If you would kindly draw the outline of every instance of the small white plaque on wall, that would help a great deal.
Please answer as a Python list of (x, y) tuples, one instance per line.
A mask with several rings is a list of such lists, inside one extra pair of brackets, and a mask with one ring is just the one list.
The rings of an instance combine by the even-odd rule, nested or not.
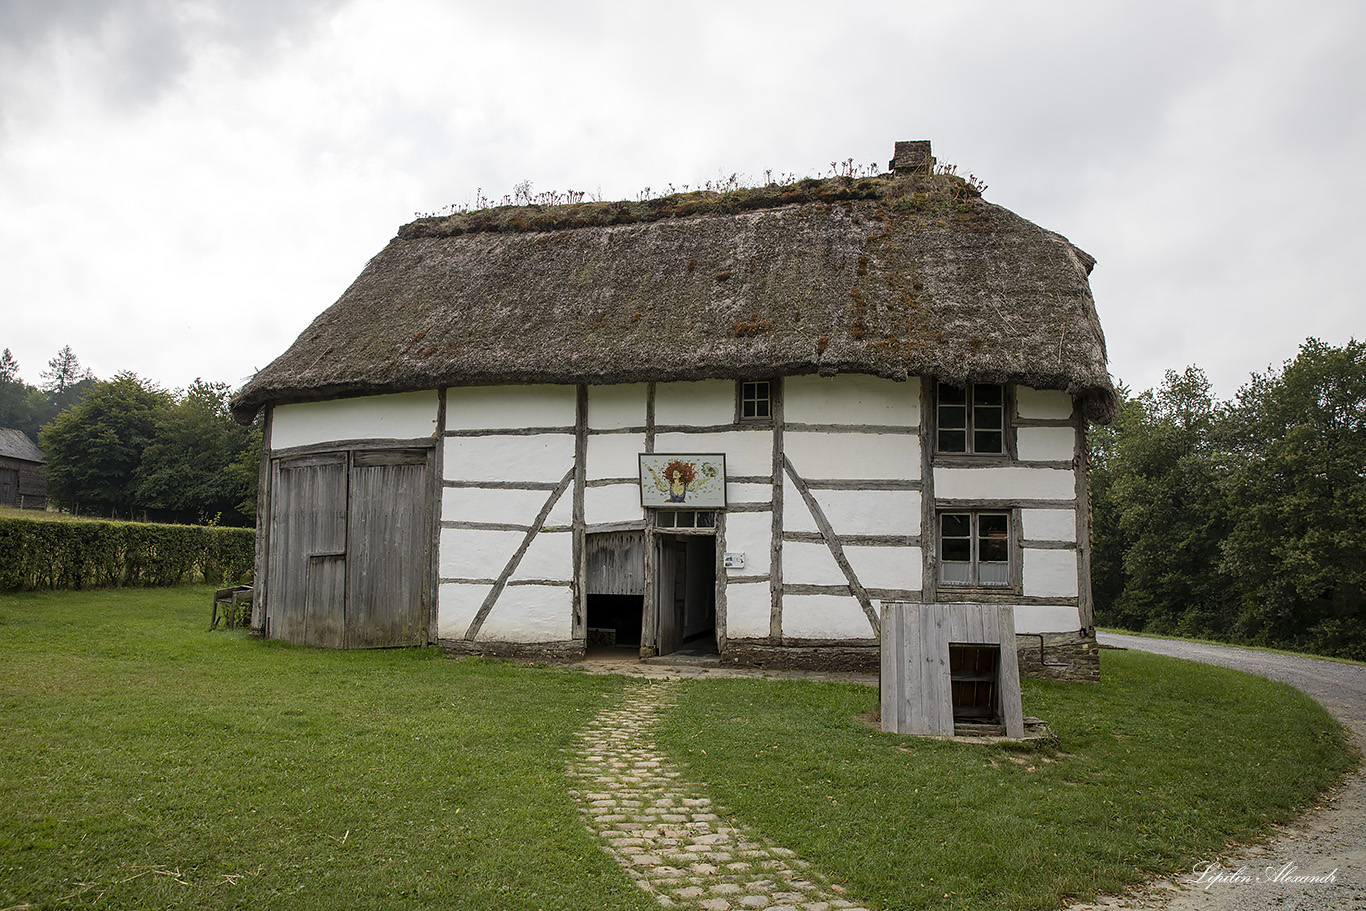
[(723, 564), (724, 568), (735, 568), (737, 569), (745, 567), (745, 553), (725, 552), (723, 558)]

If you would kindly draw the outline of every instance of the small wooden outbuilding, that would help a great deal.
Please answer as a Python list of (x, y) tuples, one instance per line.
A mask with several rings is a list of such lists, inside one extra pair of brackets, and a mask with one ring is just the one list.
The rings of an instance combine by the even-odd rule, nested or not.
[(1090, 585), (1086, 424), (1110, 419), (1115, 399), (1088, 277), (1094, 260), (1064, 238), (984, 200), (973, 184), (934, 170), (927, 143), (899, 143), (888, 174), (629, 202), (512, 206), (412, 221), (370, 262), (347, 291), (233, 399), (239, 421), (265, 414), (254, 625), (273, 637), (333, 646), (436, 644), (454, 651), (569, 658), (607, 641), (653, 656), (701, 642), (727, 661), (810, 666), (877, 666), (881, 602), (971, 602), (1011, 604), (1023, 671), (1088, 677), (1096, 668)]
[(47, 504), (46, 459), (40, 448), (21, 431), (11, 428), (0, 428), (0, 505), (24, 508), (45, 509)]

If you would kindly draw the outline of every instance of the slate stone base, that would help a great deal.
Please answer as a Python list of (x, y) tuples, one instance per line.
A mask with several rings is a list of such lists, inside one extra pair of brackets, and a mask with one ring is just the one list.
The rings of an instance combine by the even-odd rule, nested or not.
[(1021, 677), (1097, 683), (1100, 679), (1099, 652), (1094, 629), (1065, 633), (1017, 634), (1017, 652)]
[(585, 653), (585, 643), (578, 641), (535, 643), (481, 641), (472, 643), (461, 640), (438, 639), (435, 644), (451, 655), (462, 656), (486, 656), (512, 659), (520, 661), (540, 663), (559, 663), (583, 660)]

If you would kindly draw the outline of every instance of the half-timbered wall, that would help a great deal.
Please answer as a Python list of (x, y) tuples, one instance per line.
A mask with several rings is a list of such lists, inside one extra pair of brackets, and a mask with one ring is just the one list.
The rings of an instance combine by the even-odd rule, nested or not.
[[(1012, 585), (999, 591), (971, 593), (974, 600), (1010, 602), (1021, 634), (1074, 633), (1091, 625), (1083, 426), (1067, 394), (1012, 386), (1008, 396), (1010, 445), (1006, 454), (986, 457), (934, 453), (934, 383), (844, 375), (794, 377), (772, 382), (771, 418), (744, 421), (738, 415), (736, 382), (727, 380), (572, 387), (543, 385), (451, 388), (443, 391), (276, 408), (270, 447), (306, 453), (332, 439), (401, 440), (438, 435), (439, 512), (433, 581), (437, 606), (430, 629), (431, 640), (473, 650), (525, 645), (570, 655), (584, 646), (589, 579), (603, 574), (601, 548), (619, 538), (644, 559), (640, 589), (652, 592), (656, 538), (690, 534), (715, 537), (715, 626), (721, 649), (876, 645), (880, 601), (962, 600), (962, 591), (938, 584), (938, 515), (945, 510), (997, 510), (1011, 515)], [(639, 501), (637, 456), (642, 452), (725, 453), (728, 502), (709, 529), (658, 529)], [(648, 648), (655, 634), (647, 607), (642, 641)], [(743, 554), (743, 565), (721, 568), (726, 553)]]

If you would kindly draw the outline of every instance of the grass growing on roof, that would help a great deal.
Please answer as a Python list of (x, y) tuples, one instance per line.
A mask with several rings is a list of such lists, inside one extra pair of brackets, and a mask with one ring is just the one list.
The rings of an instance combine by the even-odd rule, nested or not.
[[(487, 661), (452, 661), (431, 650), (328, 651), (251, 640), (238, 630), (207, 632), (211, 587), (0, 595), (0, 907), (383, 909), (644, 909), (657, 907), (591, 839), (569, 797), (565, 765), (575, 732), (634, 681)], [(768, 837), (799, 852), (872, 907), (1047, 908), (1097, 889), (1117, 889), (1143, 871), (1178, 875), (1225, 843), (1290, 815), (1350, 762), (1340, 735), (1315, 704), (1284, 687), (1231, 672), (1131, 653), (1107, 652), (1100, 686), (1025, 683), (1025, 710), (1050, 720), (1060, 743), (1042, 748), (967, 745), (882, 734), (856, 718), (877, 705), (874, 689), (850, 685), (744, 679), (684, 682), (679, 706), (664, 719), (663, 741), (690, 778)]]
[(1319, 705), (1287, 686), (1228, 670), (1138, 653), (1106, 651), (1100, 685), (1023, 681), (1025, 712), (1045, 718), (1059, 738), (1056, 743), (984, 745), (885, 734), (860, 720), (877, 711), (877, 692), (873, 688), (829, 683), (729, 680), (691, 681), (667, 721), (663, 739), (690, 778), (707, 782), (715, 800), (844, 884), (852, 898), (886, 908), (1056, 909), (1074, 898), (1119, 890), (1148, 874), (1183, 876), (1197, 860), (1212, 860), (1228, 842), (1245, 840), (1303, 807), (1354, 762), (1338, 726)]

